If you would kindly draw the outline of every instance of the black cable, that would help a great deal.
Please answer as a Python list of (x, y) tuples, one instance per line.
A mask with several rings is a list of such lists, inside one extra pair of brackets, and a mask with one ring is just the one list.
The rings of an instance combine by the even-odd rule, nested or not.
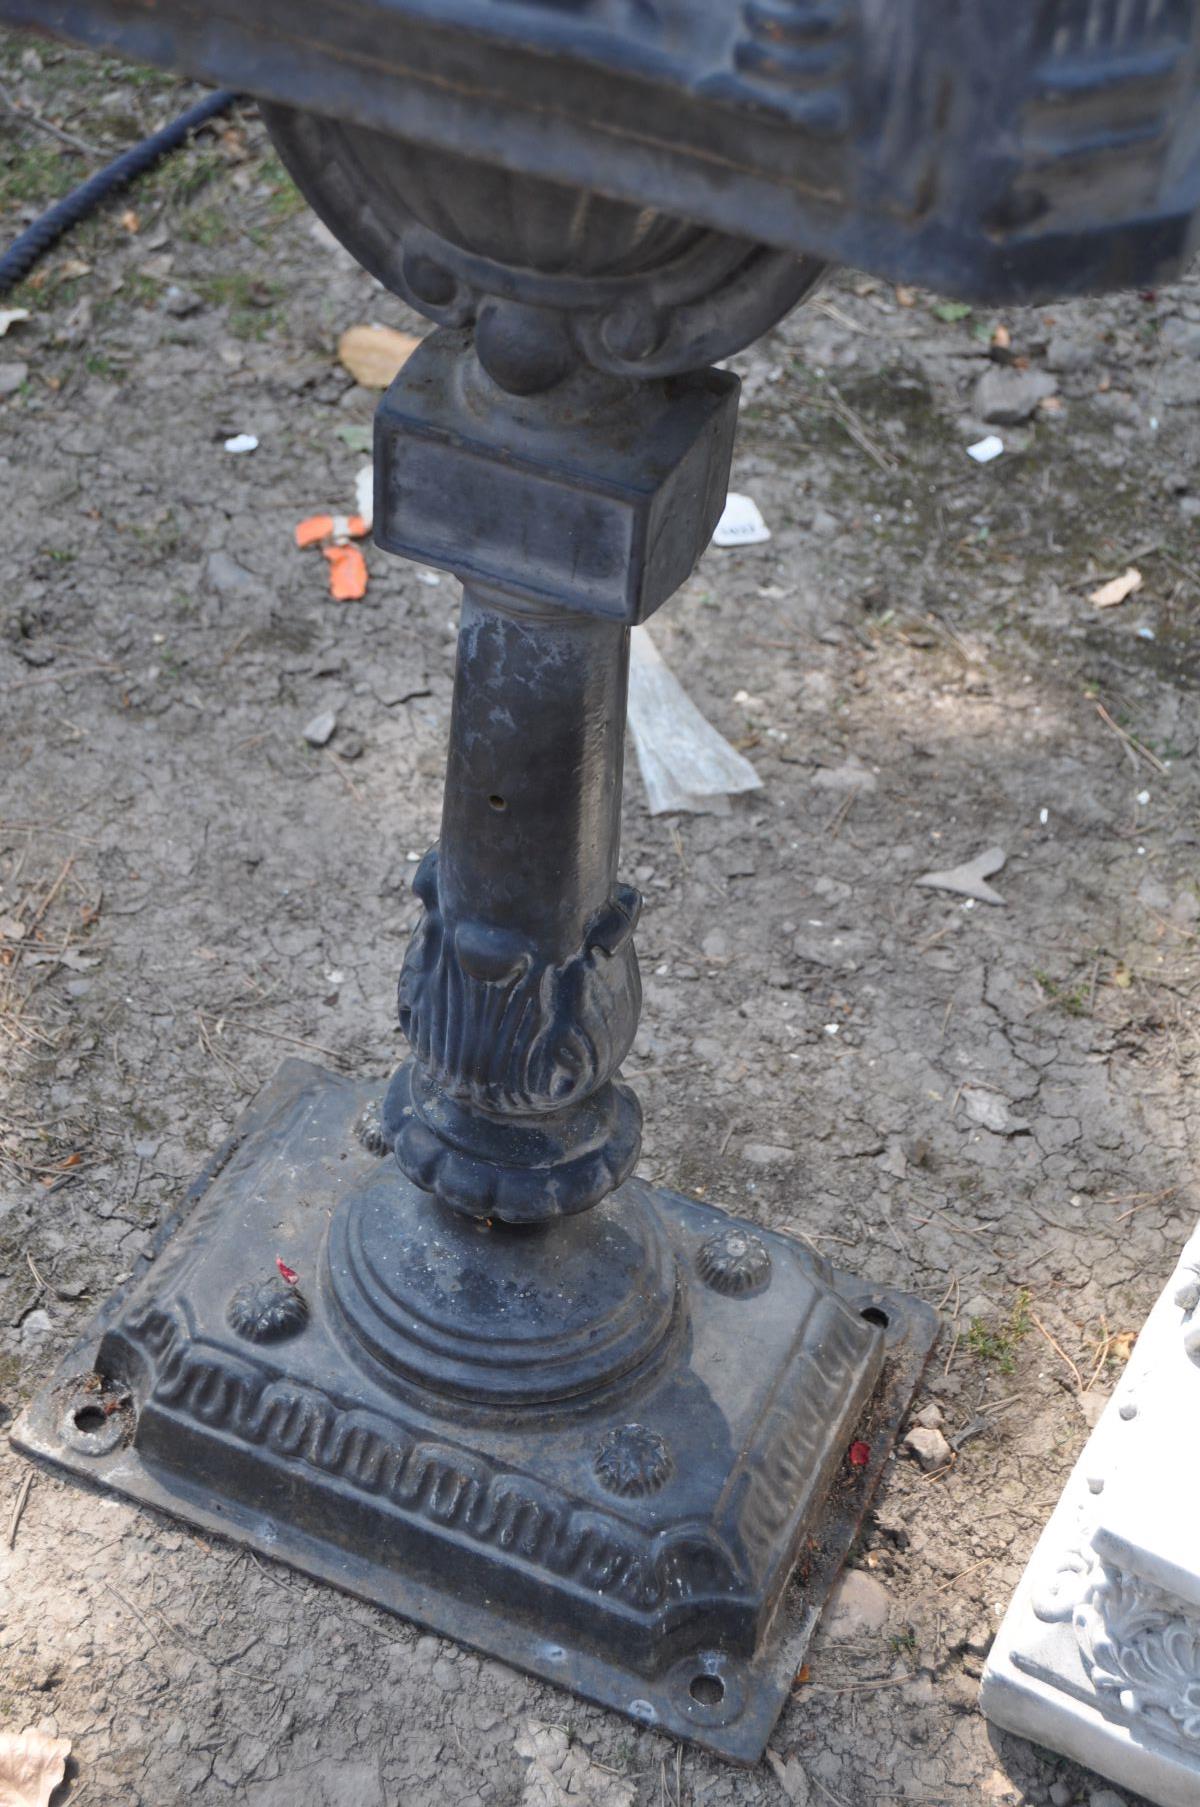
[(116, 158), (39, 216), (0, 257), (0, 295), (19, 283), (48, 249), (107, 196), (149, 168), (165, 154), (180, 146), (193, 130), (229, 109), (238, 96), (231, 90), (215, 90), (172, 122)]

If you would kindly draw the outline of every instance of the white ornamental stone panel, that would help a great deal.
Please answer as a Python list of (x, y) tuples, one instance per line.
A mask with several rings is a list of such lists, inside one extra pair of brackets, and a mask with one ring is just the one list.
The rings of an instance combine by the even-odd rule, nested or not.
[(1200, 1802), (1200, 1230), (1196, 1231), (1150, 1315), (1110, 1402), (1084, 1449), (1022, 1578), (995, 1641), (982, 1682), (982, 1708), (991, 1722), (1068, 1756), (1165, 1807), (1197, 1807)]

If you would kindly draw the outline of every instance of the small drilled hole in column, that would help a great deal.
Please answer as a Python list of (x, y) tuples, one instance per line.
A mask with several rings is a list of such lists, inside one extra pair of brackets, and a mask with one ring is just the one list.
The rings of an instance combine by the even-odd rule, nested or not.
[(488, 801), (491, 808), (499, 813), (507, 809), (507, 804), (505, 798), (498, 794), (493, 793), (489, 796)]

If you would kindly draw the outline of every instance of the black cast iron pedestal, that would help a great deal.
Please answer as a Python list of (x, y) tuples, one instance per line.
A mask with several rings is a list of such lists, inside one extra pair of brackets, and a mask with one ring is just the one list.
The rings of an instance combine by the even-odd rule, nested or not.
[[(637, 1719), (741, 1762), (757, 1760), (791, 1687), (816, 1620), (881, 1473), (931, 1339), (931, 1313), (828, 1270), (798, 1244), (634, 1179), (596, 1210), (550, 1230), (507, 1236), (446, 1216), (360, 1143), (355, 1124), (378, 1090), (290, 1060), (276, 1074), (188, 1199), (156, 1263), (112, 1302), (17, 1428), (18, 1445), (115, 1490), (241, 1542)], [(592, 1268), (598, 1288), (642, 1265), (648, 1234), (659, 1274), (671, 1273), (662, 1344), (634, 1375), (593, 1400), (513, 1404), (429, 1395), (372, 1359), (340, 1311), (339, 1290), (364, 1283), (382, 1299), (409, 1284), (420, 1300), (409, 1321), (431, 1348), (454, 1315), (453, 1288), (465, 1282), (478, 1305), (478, 1373), (537, 1373), (536, 1313), (560, 1278)], [(422, 1242), (426, 1264), (398, 1270), (369, 1238), (383, 1229), (382, 1250)], [(272, 1280), (277, 1252), (301, 1276), (298, 1290)], [(871, 1448), (866, 1466), (854, 1466), (848, 1452), (857, 1441)], [(610, 1329), (622, 1308), (614, 1285)]]
[(737, 380), (704, 364), (745, 342), (812, 287), (818, 267), (625, 205), (461, 165), (450, 193), (426, 154), (400, 144), (365, 161), (339, 126), (274, 112), (275, 138), (315, 202), (359, 254), (439, 322), (380, 405), (376, 446), (376, 533), (382, 546), (453, 570), (465, 586), (442, 832), (414, 881), (423, 910), (400, 975), (399, 1012), (413, 1055), (382, 1094), (293, 1061), (279, 1071), (192, 1195), (153, 1263), (114, 1300), (17, 1429), (23, 1448), (268, 1552), (636, 1717), (743, 1761), (758, 1757), (890, 1448), (936, 1326), (927, 1307), (835, 1273), (804, 1246), (635, 1179), (642, 1112), (618, 1073), (636, 1030), (641, 990), (632, 936), (642, 900), (616, 876), (630, 627), (670, 598), (706, 546), (725, 499), (736, 411)]

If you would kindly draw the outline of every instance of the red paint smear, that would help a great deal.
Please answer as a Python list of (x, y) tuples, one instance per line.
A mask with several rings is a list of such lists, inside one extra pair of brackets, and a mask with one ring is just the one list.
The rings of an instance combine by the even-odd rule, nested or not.
[(298, 1273), (283, 1262), (282, 1258), (277, 1256), (276, 1263), (279, 1274), (288, 1285), (294, 1286), (298, 1283), (299, 1277)]
[(871, 1448), (868, 1443), (861, 1441), (856, 1441), (851, 1444), (849, 1451), (849, 1461), (851, 1466), (859, 1468), (864, 1467), (870, 1462)]

